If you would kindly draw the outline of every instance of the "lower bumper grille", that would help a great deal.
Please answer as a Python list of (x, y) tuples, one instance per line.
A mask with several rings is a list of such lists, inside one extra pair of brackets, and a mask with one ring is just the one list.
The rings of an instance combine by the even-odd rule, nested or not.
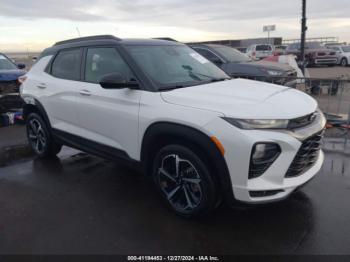
[(312, 136), (304, 141), (303, 142), (295, 157), (286, 174), (285, 177), (289, 178), (294, 177), (301, 175), (313, 166), (316, 162), (318, 158), (321, 148), (322, 144), (322, 140), (324, 133), (324, 129), (322, 131)]

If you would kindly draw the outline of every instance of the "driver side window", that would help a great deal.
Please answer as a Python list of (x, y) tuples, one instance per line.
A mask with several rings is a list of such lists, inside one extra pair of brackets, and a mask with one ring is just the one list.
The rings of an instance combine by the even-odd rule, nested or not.
[(128, 65), (124, 61), (115, 48), (89, 48), (87, 52), (86, 62), (85, 69), (85, 81), (93, 83), (99, 83), (102, 77), (108, 74), (115, 73), (119, 74), (128, 81), (135, 79)]

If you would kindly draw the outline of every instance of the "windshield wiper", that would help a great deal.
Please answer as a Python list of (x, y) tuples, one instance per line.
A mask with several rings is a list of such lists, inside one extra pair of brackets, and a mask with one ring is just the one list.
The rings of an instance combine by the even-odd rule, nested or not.
[(188, 86), (180, 85), (168, 85), (170, 86), (166, 86), (160, 87), (159, 86), (158, 91), (168, 91), (176, 89), (184, 88)]
[(188, 71), (190, 77), (194, 78), (199, 81), (202, 81), (202, 79), (198, 77), (199, 76), (197, 75), (206, 77), (210, 79), (211, 79), (214, 77), (206, 75), (198, 72), (194, 72), (192, 67), (188, 65), (182, 65), (183, 68)]
[(213, 80), (212, 78), (210, 82), (218, 82), (228, 80), (232, 78), (213, 78)]
[(209, 82), (214, 82), (223, 81), (231, 78), (224, 78), (226, 77), (220, 78), (215, 78), (215, 77), (204, 74), (197, 72), (193, 71), (192, 67), (191, 67), (187, 65), (183, 65), (182, 67), (187, 70), (189, 74), (192, 78), (195, 78), (200, 81), (204, 80), (200, 78), (197, 76), (202, 76), (206, 77), (211, 81)]

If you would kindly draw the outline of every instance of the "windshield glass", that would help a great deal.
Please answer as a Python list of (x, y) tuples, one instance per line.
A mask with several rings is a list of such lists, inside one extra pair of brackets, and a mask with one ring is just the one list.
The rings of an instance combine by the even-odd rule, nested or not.
[(17, 69), (17, 68), (14, 63), (13, 63), (6, 58), (5, 56), (1, 55), (0, 56), (0, 70), (8, 70)]
[(173, 88), (177, 86), (180, 87), (197, 85), (207, 83), (217, 79), (230, 79), (224, 72), (192, 49), (187, 46), (177, 45), (167, 46), (128, 46), (127, 49), (136, 62), (141, 68), (154, 82), (160, 89)]
[(343, 52), (350, 52), (350, 46), (343, 46), (342, 48)]
[(252, 60), (247, 56), (239, 51), (235, 49), (230, 47), (223, 46), (221, 47), (211, 47), (229, 62), (233, 62), (237, 63), (242, 62), (248, 62)]

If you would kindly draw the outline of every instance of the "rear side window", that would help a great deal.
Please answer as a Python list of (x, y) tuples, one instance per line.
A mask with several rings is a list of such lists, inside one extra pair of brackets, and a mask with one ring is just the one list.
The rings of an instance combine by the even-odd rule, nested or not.
[(93, 83), (99, 83), (102, 77), (108, 74), (115, 73), (119, 74), (128, 81), (132, 81), (136, 79), (135, 78), (131, 71), (129, 67), (124, 61), (115, 48), (89, 48), (87, 53), (85, 71), (85, 81)]
[(81, 50), (79, 49), (75, 49), (73, 50), (67, 50), (59, 52), (54, 61), (53, 61), (51, 74), (56, 77), (69, 80), (80, 80), (80, 76), (81, 54)]

